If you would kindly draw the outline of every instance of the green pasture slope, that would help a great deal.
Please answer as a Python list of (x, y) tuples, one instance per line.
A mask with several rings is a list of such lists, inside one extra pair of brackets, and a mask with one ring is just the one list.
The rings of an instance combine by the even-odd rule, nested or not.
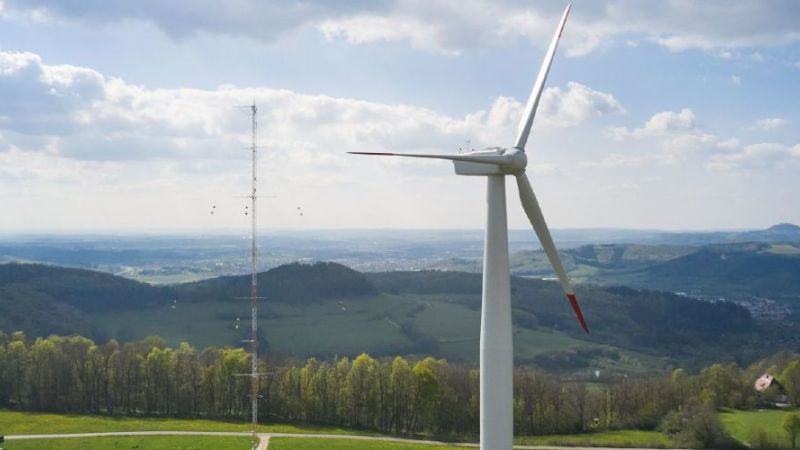
[[(407, 330), (419, 330), (436, 342), (442, 356), (452, 360), (477, 362), (481, 311), (465, 305), (475, 296), (454, 294), (380, 294), (375, 296), (349, 298), (312, 304), (264, 303), (261, 308), (260, 328), (269, 343), (271, 352), (298, 355), (348, 355), (363, 352), (375, 355), (425, 353)], [(207, 301), (177, 303), (175, 310), (168, 305), (154, 309), (129, 310), (122, 314), (115, 312), (98, 313), (96, 323), (109, 335), (124, 335), (136, 340), (153, 334), (161, 336), (172, 346), (184, 340), (199, 348), (228, 343), (232, 345), (245, 338), (248, 308), (240, 301)], [(534, 329), (514, 326), (515, 356), (518, 360), (529, 360), (539, 354), (577, 349), (612, 349), (610, 346), (577, 339), (564, 332), (545, 328)], [(644, 355), (622, 350), (622, 360), (613, 362), (632, 372), (646, 370), (659, 363)], [(238, 330), (236, 317), (241, 319)]]
[(781, 448), (791, 448), (791, 443), (788, 438), (782, 427), (782, 422), (785, 415), (793, 412), (800, 414), (800, 410), (796, 409), (783, 409), (779, 410), (727, 410), (720, 413), (720, 419), (732, 437), (743, 443), (754, 443), (760, 432), (764, 432), (772, 443), (776, 444)]
[(102, 437), (80, 438), (50, 439), (23, 440), (7, 442), (6, 446), (8, 450), (133, 450), (241, 450), (250, 448), (250, 437), (191, 436), (136, 436), (134, 437)]

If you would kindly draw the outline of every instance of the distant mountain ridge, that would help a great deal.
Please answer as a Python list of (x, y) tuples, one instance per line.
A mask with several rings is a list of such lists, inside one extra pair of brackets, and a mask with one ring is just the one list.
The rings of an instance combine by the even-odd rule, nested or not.
[[(0, 262), (36, 262), (103, 271), (151, 283), (169, 284), (206, 279), (243, 272), (249, 267), (247, 240), (237, 235), (203, 236), (129, 236), (0, 236)], [(443, 259), (473, 260), (481, 257), (483, 249), (483, 232), (478, 230), (358, 230), (268, 231), (270, 250), (260, 256), (260, 271), (294, 261), (335, 261), (361, 271), (385, 271), (430, 268)], [(800, 244), (800, 226), (782, 222), (763, 230), (670, 232), (657, 230), (603, 229), (554, 229), (553, 236), (561, 251), (588, 245), (702, 246), (729, 243), (755, 242), (775, 244)], [(538, 250), (538, 242), (530, 229), (512, 230), (508, 231), (511, 252)]]
[(776, 232), (787, 232), (800, 233), (800, 226), (794, 224), (788, 223), (780, 223), (770, 227), (765, 231)]
[(662, 233), (650, 242), (657, 242), (675, 245), (705, 245), (722, 243), (743, 242), (786, 243), (791, 243), (800, 242), (800, 227), (794, 224), (788, 223), (780, 223), (763, 230), (729, 231), (693, 232)]

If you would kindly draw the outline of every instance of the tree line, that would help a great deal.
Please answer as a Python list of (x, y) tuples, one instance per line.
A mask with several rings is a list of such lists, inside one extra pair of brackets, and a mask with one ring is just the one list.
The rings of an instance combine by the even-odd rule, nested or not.
[[(136, 342), (121, 344), (113, 340), (100, 345), (82, 336), (54, 336), (30, 339), (18, 331), (9, 335), (0, 333), (0, 407), (27, 410), (97, 414), (246, 419), (249, 414), (249, 378), (236, 375), (249, 372), (248, 354), (241, 348), (209, 348), (199, 351), (186, 342), (170, 349), (161, 338), (152, 337)], [(376, 358), (363, 354), (354, 358), (338, 357), (327, 360), (262, 360), (260, 370), (269, 374), (260, 380), (260, 420), (311, 423), (367, 429), (396, 434), (423, 434), (455, 439), (474, 437), (479, 431), (479, 375), (476, 368), (439, 359)], [(516, 434), (559, 434), (623, 428), (656, 429), (671, 412), (688, 411), (697, 404), (710, 408), (747, 408), (765, 400), (751, 387), (756, 373), (769, 369), (776, 370), (793, 404), (800, 404), (800, 359), (794, 354), (783, 354), (744, 369), (734, 364), (713, 364), (693, 376), (679, 368), (667, 376), (621, 377), (602, 381), (564, 379), (528, 366), (514, 369), (514, 417)]]

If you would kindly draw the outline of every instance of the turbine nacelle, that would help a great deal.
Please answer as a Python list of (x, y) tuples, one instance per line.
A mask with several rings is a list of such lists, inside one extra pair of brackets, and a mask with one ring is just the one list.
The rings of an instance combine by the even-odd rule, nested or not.
[[(469, 159), (465, 159), (453, 160), (454, 167), (456, 175), (475, 176), (506, 175), (513, 175), (524, 172), (527, 165), (527, 157), (524, 151), (515, 147), (508, 148), (494, 147), (488, 148), (459, 155)], [(486, 162), (475, 162), (472, 157)]]

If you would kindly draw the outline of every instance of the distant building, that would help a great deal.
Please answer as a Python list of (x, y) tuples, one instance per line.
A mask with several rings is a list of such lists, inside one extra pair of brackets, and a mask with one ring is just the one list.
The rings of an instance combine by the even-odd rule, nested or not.
[(767, 372), (754, 381), (754, 389), (762, 395), (762, 400), (765, 401), (773, 400), (776, 406), (783, 406), (787, 405), (788, 399), (783, 385), (772, 375), (768, 373)]

